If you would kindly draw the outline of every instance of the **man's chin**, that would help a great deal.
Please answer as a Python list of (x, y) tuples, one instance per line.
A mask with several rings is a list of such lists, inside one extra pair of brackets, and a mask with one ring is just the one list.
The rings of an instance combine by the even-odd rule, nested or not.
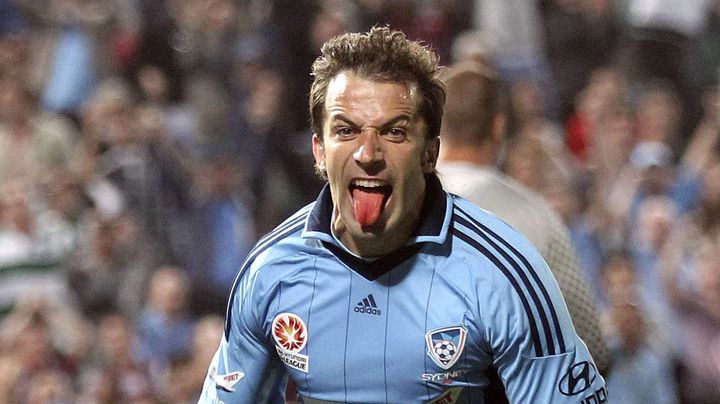
[(356, 222), (356, 225), (358, 230), (357, 235), (364, 238), (376, 238), (381, 236), (385, 233), (386, 227), (384, 221), (380, 219), (371, 224), (363, 226)]

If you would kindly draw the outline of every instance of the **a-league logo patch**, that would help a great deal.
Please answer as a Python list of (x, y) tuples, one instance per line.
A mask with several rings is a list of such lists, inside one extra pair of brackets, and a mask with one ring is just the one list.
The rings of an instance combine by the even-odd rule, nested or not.
[(447, 370), (451, 368), (458, 360), (461, 356), (465, 344), (467, 332), (463, 327), (457, 326), (437, 329), (426, 333), (425, 337), (428, 350), (428, 354), (435, 363), (440, 367)]
[(278, 346), (289, 352), (299, 352), (305, 347), (307, 340), (307, 329), (303, 319), (292, 313), (281, 313), (275, 317), (272, 324), (273, 336)]
[(272, 325), (272, 331), (274, 339), (276, 343), (276, 350), (280, 359), (288, 366), (308, 374), (309, 368), (309, 356), (299, 353), (306, 346), (307, 340), (307, 328), (302, 318), (292, 313), (280, 313), (274, 319)]

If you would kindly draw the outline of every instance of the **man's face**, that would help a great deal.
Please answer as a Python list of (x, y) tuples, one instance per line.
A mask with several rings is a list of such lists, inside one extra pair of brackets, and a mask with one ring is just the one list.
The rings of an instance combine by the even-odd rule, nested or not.
[(421, 97), (416, 87), (402, 83), (374, 81), (349, 73), (341, 73), (330, 82), (326, 93), (323, 133), (313, 135), (313, 151), (318, 168), (326, 171), (335, 208), (334, 232), (349, 249), (363, 256), (378, 256), (392, 251), (404, 245), (417, 224), (425, 190), (425, 174), (433, 172), (439, 147), (438, 138), (430, 141), (426, 140), (427, 124), (418, 112)]

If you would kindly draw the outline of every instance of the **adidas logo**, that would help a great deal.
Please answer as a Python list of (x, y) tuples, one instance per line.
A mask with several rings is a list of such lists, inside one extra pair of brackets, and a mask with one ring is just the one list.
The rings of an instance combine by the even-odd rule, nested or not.
[(364, 313), (379, 316), (382, 314), (381, 310), (377, 308), (377, 305), (374, 298), (372, 294), (370, 294), (356, 305), (354, 309), (355, 313)]

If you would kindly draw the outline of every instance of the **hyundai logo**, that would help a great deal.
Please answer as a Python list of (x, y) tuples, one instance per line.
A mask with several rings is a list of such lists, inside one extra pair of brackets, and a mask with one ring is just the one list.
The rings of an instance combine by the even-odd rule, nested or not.
[(584, 361), (573, 365), (561, 379), (558, 387), (561, 393), (568, 396), (571, 396), (579, 394), (590, 388), (596, 377), (596, 370), (593, 364), (587, 361)]

